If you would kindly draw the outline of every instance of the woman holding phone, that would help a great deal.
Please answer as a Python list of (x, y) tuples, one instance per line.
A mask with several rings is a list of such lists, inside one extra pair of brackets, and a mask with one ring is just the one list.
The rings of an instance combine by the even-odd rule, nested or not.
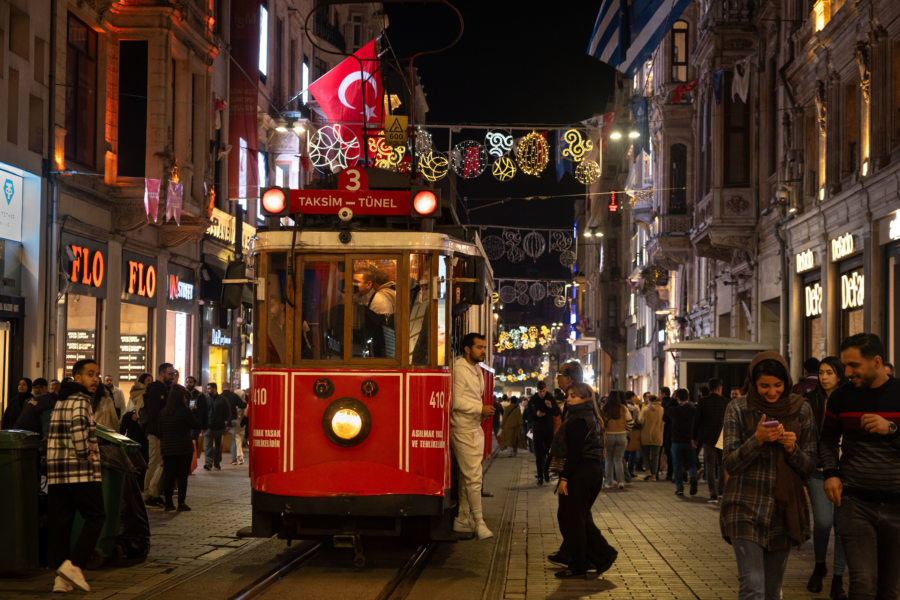
[(790, 393), (792, 385), (786, 362), (776, 351), (758, 353), (749, 366), (748, 394), (731, 402), (726, 411), (724, 425), (724, 465), (729, 475), (721, 507), (720, 526), (724, 538), (733, 545), (737, 561), (739, 584), (739, 600), (776, 600), (781, 598), (781, 588), (790, 548), (801, 544), (810, 537), (809, 513), (803, 485), (817, 464), (815, 424), (812, 409), (802, 396)]

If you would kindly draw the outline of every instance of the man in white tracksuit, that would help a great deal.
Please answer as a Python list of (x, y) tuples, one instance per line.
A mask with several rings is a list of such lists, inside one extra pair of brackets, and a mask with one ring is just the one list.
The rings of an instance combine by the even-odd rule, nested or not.
[(452, 401), (451, 426), (451, 443), (459, 468), (459, 512), (453, 523), (453, 530), (462, 533), (475, 533), (479, 540), (494, 536), (484, 522), (481, 497), (482, 477), (482, 463), (484, 448), (484, 432), (481, 427), (481, 421), (494, 415), (494, 406), (481, 403), (484, 386), (482, 370), (477, 364), (486, 358), (486, 338), (479, 333), (468, 333), (463, 340), (463, 355), (457, 357), (454, 362), (453, 377), (454, 383)]

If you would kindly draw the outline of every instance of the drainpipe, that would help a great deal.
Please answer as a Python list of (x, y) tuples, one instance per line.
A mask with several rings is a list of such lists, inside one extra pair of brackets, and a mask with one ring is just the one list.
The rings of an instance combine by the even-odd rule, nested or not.
[(58, 319), (59, 255), (59, 233), (57, 229), (58, 207), (58, 187), (56, 175), (52, 173), (57, 167), (55, 162), (56, 146), (55, 118), (56, 104), (56, 64), (57, 42), (57, 0), (50, 0), (50, 17), (48, 118), (47, 138), (48, 142), (48, 158), (46, 164), (47, 185), (45, 194), (46, 210), (44, 229), (49, 232), (44, 238), (43, 260), (40, 269), (40, 278), (47, 283), (44, 306), (45, 326), (41, 371), (51, 378), (56, 376), (57, 333)]

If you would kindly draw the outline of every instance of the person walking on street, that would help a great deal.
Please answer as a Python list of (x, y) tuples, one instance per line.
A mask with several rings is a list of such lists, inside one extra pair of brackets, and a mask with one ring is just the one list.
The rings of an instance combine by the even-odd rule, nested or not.
[(560, 474), (558, 491), (562, 518), (559, 524), (571, 556), (567, 567), (554, 575), (558, 578), (571, 578), (586, 577), (588, 568), (593, 565), (599, 574), (608, 570), (616, 560), (618, 552), (610, 546), (594, 522), (592, 515), (592, 507), (601, 489), (603, 477), (603, 426), (599, 411), (594, 401), (594, 393), (590, 386), (584, 383), (573, 383), (568, 389), (566, 420), (554, 440), (553, 456), (564, 459), (564, 465)]
[(671, 447), (671, 436), (672, 432), (671, 417), (671, 409), (676, 405), (676, 401), (671, 397), (671, 390), (667, 387), (660, 388), (660, 402), (663, 409), (663, 421), (664, 425), (663, 440), (663, 459), (665, 463), (666, 475), (666, 480), (672, 480), (673, 463), (674, 464)]
[(850, 575), (849, 594), (850, 599), (900, 599), (900, 571), (897, 560), (900, 555), (900, 380), (888, 377), (884, 364), (885, 348), (879, 337), (868, 332), (848, 337), (841, 345), (840, 356), (850, 384), (835, 390), (828, 399), (820, 447), (820, 457), (825, 479), (824, 486), (826, 494), (836, 507), (834, 520), (836, 531), (842, 538)]
[(721, 434), (724, 422), (724, 416), (728, 401), (722, 396), (723, 384), (722, 379), (712, 378), (708, 385), (710, 393), (699, 399), (692, 427), (692, 441), (694, 448), (702, 448), (704, 459), (704, 469), (708, 486), (710, 502), (717, 502), (724, 490), (724, 473), (721, 462), (721, 451), (716, 445)]
[[(807, 480), (807, 488), (813, 515), (813, 542), (815, 561), (815, 567), (807, 583), (807, 589), (813, 593), (821, 593), (823, 579), (827, 574), (826, 555), (833, 525), (835, 508), (825, 493), (823, 469), (820, 464)], [(835, 390), (847, 383), (843, 366), (836, 356), (822, 358), (819, 368), (817, 389), (805, 396), (813, 411), (816, 427), (816, 438), (820, 440), (825, 417), (827, 401)], [(845, 600), (847, 596), (843, 589), (843, 575), (846, 564), (846, 560), (841, 536), (834, 533), (833, 574), (830, 595), (831, 600)]]
[(633, 426), (632, 415), (625, 404), (625, 392), (614, 390), (609, 393), (607, 401), (602, 410), (602, 415), (606, 422), (606, 452), (605, 463), (606, 487), (610, 489), (614, 484), (620, 489), (624, 489), (626, 481), (626, 469), (624, 461), (624, 455), (627, 444), (627, 436)]
[(682, 471), (686, 470), (689, 476), (690, 488), (690, 495), (694, 496), (697, 492), (697, 473), (696, 454), (692, 442), (691, 434), (696, 408), (689, 400), (690, 396), (687, 389), (679, 388), (675, 392), (676, 405), (672, 407), (670, 413), (671, 417), (673, 469), (673, 475), (676, 488), (675, 495), (684, 496), (684, 489)]
[(549, 481), (549, 451), (553, 436), (553, 417), (560, 414), (559, 408), (548, 390), (545, 381), (539, 381), (537, 385), (537, 391), (532, 397), (526, 410), (527, 416), (526, 420), (533, 424), (534, 449), (537, 472), (538, 486), (542, 486), (545, 481)]
[(637, 421), (641, 424), (640, 434), (642, 446), (646, 462), (645, 464), (649, 472), (643, 479), (650, 481), (658, 481), (660, 454), (663, 442), (663, 410), (657, 395), (649, 395), (647, 404), (641, 410)]
[(31, 431), (42, 434), (46, 438), (45, 423), (50, 424), (45, 415), (51, 414), (57, 400), (57, 395), (48, 393), (47, 380), (41, 377), (34, 380), (32, 389), (33, 397), (26, 401), (17, 419), (13, 425), (14, 429)]
[(129, 392), (129, 398), (126, 407), (126, 412), (132, 412), (139, 413), (140, 409), (144, 406), (144, 395), (148, 386), (152, 380), (152, 375), (149, 373), (144, 373), (139, 376)]
[(820, 361), (814, 357), (810, 357), (805, 360), (803, 364), (804, 377), (794, 385), (791, 391), (792, 393), (804, 396), (814, 391), (818, 385), (818, 373)]
[(729, 403), (724, 420), (724, 464), (729, 475), (721, 505), (720, 528), (724, 539), (732, 544), (736, 557), (739, 585), (738, 600), (753, 599), (779, 600), (782, 596), (782, 584), (790, 548), (801, 545), (810, 537), (809, 514), (803, 483), (815, 468), (816, 440), (812, 409), (803, 397), (790, 393), (791, 381), (786, 362), (776, 351), (758, 353), (750, 364), (747, 395)]
[(200, 426), (192, 432), (192, 438), (194, 443), (195, 451), (199, 457), (200, 437), (205, 434), (208, 422), (208, 416), (207, 398), (196, 386), (196, 378), (192, 376), (185, 377), (185, 388), (189, 408)]
[(451, 443), (453, 452), (459, 467), (459, 512), (453, 523), (453, 530), (462, 533), (474, 533), (480, 541), (494, 535), (484, 521), (481, 496), (482, 486), (482, 463), (484, 451), (484, 433), (481, 427), (481, 421), (492, 416), (494, 412), (493, 404), (483, 404), (484, 380), (479, 363), (486, 359), (486, 338), (478, 333), (470, 332), (462, 339), (463, 353), (453, 361), (453, 392), (451, 406)]
[(173, 500), (173, 491), (176, 484), (178, 491), (178, 512), (191, 510), (185, 502), (190, 467), (194, 449), (192, 431), (199, 428), (199, 424), (186, 403), (187, 394), (185, 388), (179, 385), (173, 385), (169, 393), (166, 404), (161, 412), (159, 420), (160, 444), (164, 467), (164, 488), (165, 511), (176, 510)]
[(226, 399), (229, 409), (229, 420), (226, 428), (230, 428), (232, 435), (232, 443), (231, 447), (232, 465), (240, 464), (244, 464), (243, 449), (243, 428), (241, 425), (241, 420), (243, 416), (243, 412), (247, 405), (232, 389), (231, 384), (227, 381), (222, 384), (222, 392), (221, 396)]
[(216, 395), (217, 385), (211, 381), (207, 386), (208, 396), (213, 399), (211, 405), (207, 434), (206, 461), (204, 467), (207, 471), (214, 467), (217, 471), (221, 469), (222, 439), (230, 422), (230, 408), (227, 398), (223, 395)]
[(526, 437), (523, 431), (523, 420), (522, 411), (519, 398), (514, 395), (504, 409), (502, 424), (498, 442), (501, 447), (508, 447), (512, 449), (512, 456), (516, 456), (519, 448), (523, 449), (527, 448), (526, 441)]
[[(53, 592), (67, 592), (76, 587), (84, 591), (91, 591), (83, 571), (100, 537), (105, 517), (101, 475), (100, 454), (92, 408), (92, 399), (100, 383), (99, 365), (92, 359), (82, 359), (75, 363), (72, 370), (73, 382), (64, 382), (60, 389), (58, 401), (53, 411), (47, 443), (47, 461), (49, 530), (51, 539), (51, 564), (58, 564)], [(76, 510), (84, 520), (77, 541), (72, 545), (72, 529)]]
[(145, 476), (144, 497), (146, 504), (153, 506), (162, 506), (163, 502), (160, 496), (160, 486), (162, 475), (162, 456), (160, 450), (159, 427), (159, 415), (166, 402), (169, 388), (174, 378), (174, 369), (172, 363), (162, 363), (158, 369), (157, 379), (148, 385), (144, 397), (145, 431), (147, 435), (149, 452), (149, 461), (147, 471)]

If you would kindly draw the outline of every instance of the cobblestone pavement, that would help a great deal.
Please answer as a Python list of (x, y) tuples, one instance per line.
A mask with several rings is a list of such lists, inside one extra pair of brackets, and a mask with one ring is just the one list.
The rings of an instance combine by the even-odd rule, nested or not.
[[(193, 510), (186, 512), (165, 512), (159, 508), (148, 508), (152, 536), (150, 553), (145, 561), (131, 566), (109, 567), (85, 572), (92, 589), (90, 593), (77, 596), (92, 599), (110, 598), (128, 599), (145, 595), (206, 568), (235, 551), (250, 544), (260, 544), (263, 540), (237, 538), (236, 532), (251, 523), (250, 490), (247, 464), (236, 466), (230, 465), (231, 455), (223, 455), (222, 471), (205, 471), (200, 465), (189, 479), (187, 501)], [(47, 598), (53, 582), (53, 574), (47, 569), (26, 577), (0, 577), (4, 598)]]
[[(498, 457), (485, 478), (488, 485), (512, 466), (518, 470), (512, 528), (512, 534), (503, 599), (550, 598), (558, 600), (571, 598), (638, 599), (702, 599), (735, 598), (737, 594), (737, 578), (735, 558), (731, 547), (720, 536), (717, 505), (708, 503), (706, 485), (701, 483), (698, 496), (676, 497), (671, 482), (644, 482), (641, 474), (623, 490), (604, 489), (593, 508), (595, 522), (619, 554), (617, 562), (601, 579), (559, 581), (553, 575), (558, 568), (546, 561), (547, 555), (557, 550), (561, 541), (556, 519), (557, 498), (553, 492), (555, 485), (538, 487), (534, 481), (535, 467), (531, 456), (515, 458)], [(805, 584), (814, 564), (811, 540), (790, 554), (783, 592), (784, 598), (827, 598), (827, 593), (815, 595), (806, 591)]]

